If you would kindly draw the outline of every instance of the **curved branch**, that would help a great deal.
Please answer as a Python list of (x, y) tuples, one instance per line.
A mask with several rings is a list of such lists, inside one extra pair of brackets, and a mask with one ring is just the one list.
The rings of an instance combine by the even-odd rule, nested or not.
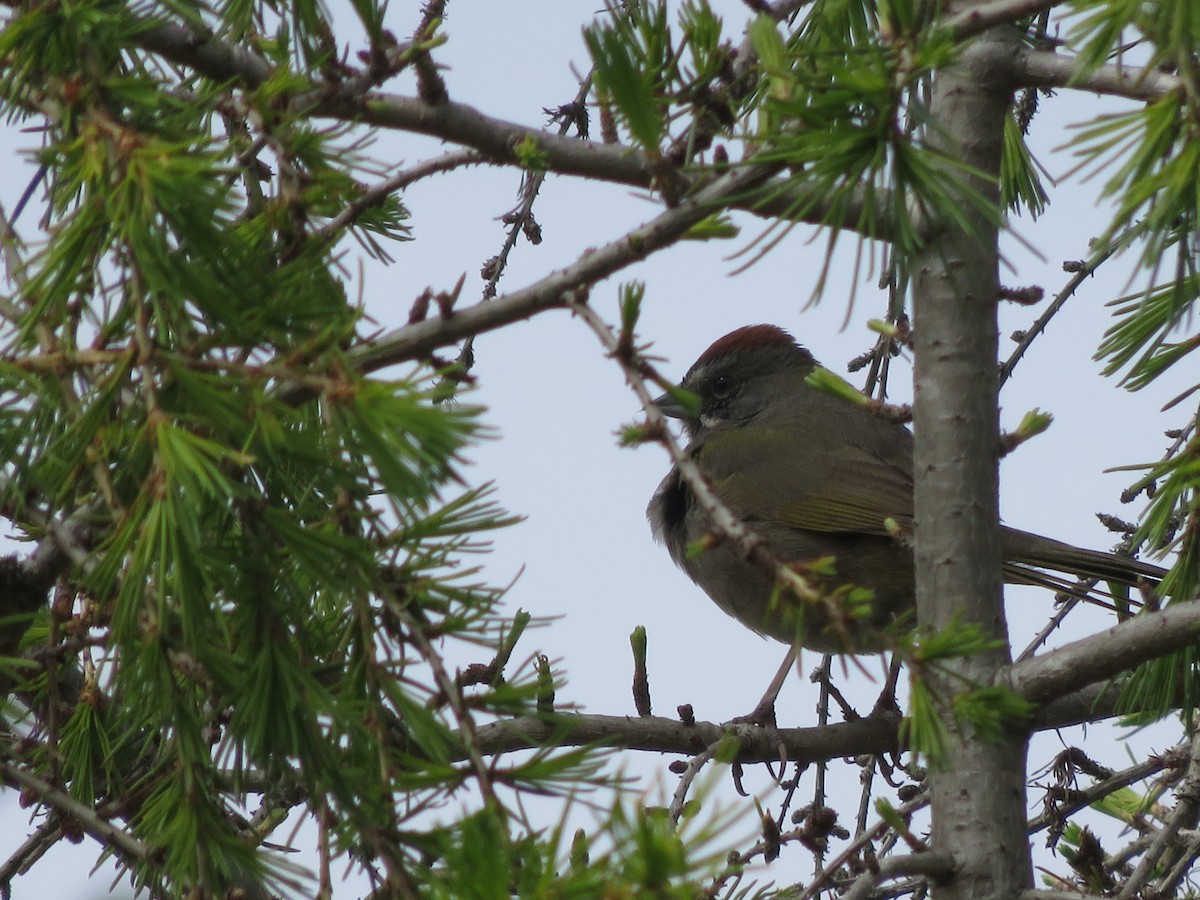
[[(361, 78), (318, 85), (293, 99), (293, 106), (314, 115), (415, 132), (472, 147), (496, 161), (517, 164), (516, 146), (531, 136), (554, 171), (649, 188), (653, 176), (648, 161), (639, 150), (623, 146), (588, 142), (488, 116), (468, 104), (447, 101), (435, 104), (420, 99), (371, 90), (371, 81)], [(251, 91), (266, 82), (276, 70), (266, 59), (241, 48), (175, 23), (164, 23), (149, 27), (137, 36), (137, 45), (174, 63), (217, 81), (234, 81)]]
[(426, 177), (465, 166), (491, 162), (475, 151), (469, 150), (457, 150), (424, 160), (366, 188), (363, 193), (313, 235), (314, 241), (327, 240), (337, 237), (341, 230), (356, 222), (364, 212), (380, 204), (392, 194)]

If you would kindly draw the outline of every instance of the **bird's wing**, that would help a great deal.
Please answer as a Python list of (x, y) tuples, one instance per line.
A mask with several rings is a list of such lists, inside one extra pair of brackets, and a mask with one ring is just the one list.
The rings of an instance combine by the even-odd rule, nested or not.
[(911, 531), (913, 516), (912, 481), (905, 472), (872, 454), (859, 448), (847, 447), (836, 454), (825, 482), (806, 495), (795, 499), (781, 500), (778, 510), (781, 522), (792, 527), (818, 531), (866, 533), (888, 535), (885, 519), (893, 519), (903, 532)]
[[(756, 428), (754, 453), (732, 453), (739, 463), (726, 472), (710, 472), (717, 494), (736, 512), (749, 521), (763, 518), (762, 511), (773, 510), (775, 522), (784, 526), (815, 531), (889, 535), (885, 520), (892, 518), (904, 533), (911, 530), (913, 518), (912, 479), (908, 469), (891, 464), (868, 450), (848, 445), (823, 448), (810, 441), (799, 451), (790, 435), (770, 434)], [(734, 431), (726, 433), (734, 442), (744, 438)], [(700, 462), (705, 468), (705, 458), (713, 454), (701, 453)], [(732, 454), (718, 453), (721, 458)]]

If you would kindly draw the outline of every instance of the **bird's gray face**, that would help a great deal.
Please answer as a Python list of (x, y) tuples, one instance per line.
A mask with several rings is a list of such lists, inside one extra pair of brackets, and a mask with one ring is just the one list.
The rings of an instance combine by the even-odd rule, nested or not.
[(658, 405), (665, 414), (682, 420), (689, 438), (693, 440), (709, 432), (745, 426), (763, 414), (786, 393), (795, 390), (798, 383), (813, 367), (814, 362), (808, 353), (792, 344), (777, 343), (764, 346), (738, 347), (717, 355), (703, 357), (692, 366), (679, 386), (698, 397), (699, 404), (689, 409), (669, 397), (659, 398)]
[(761, 413), (771, 395), (770, 384), (773, 372), (759, 370), (759, 366), (749, 365), (756, 361), (739, 353), (732, 353), (711, 362), (693, 367), (680, 385), (700, 398), (699, 416), (683, 420), (685, 428), (692, 439), (706, 432), (745, 425)]

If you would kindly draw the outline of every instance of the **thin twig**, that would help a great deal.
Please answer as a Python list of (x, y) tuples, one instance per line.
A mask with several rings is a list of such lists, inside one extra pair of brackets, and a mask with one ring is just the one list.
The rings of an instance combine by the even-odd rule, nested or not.
[(475, 150), (455, 150), (423, 161), (399, 172), (367, 188), (339, 214), (312, 234), (315, 241), (328, 240), (338, 236), (341, 230), (352, 224), (367, 210), (377, 205), (392, 194), (426, 177), (465, 166), (491, 162)]
[(1083, 264), (1072, 276), (1063, 288), (1032, 325), (1024, 331), (1018, 344), (1001, 368), (999, 376), (999, 385), (1003, 386), (1025, 353), (1034, 341), (1045, 329), (1051, 320), (1062, 308), (1080, 286), (1107, 260), (1115, 253), (1117, 247), (1113, 244)]
[(64, 836), (59, 821), (53, 817), (45, 821), (16, 849), (5, 863), (0, 866), (0, 890), (9, 885), (16, 876), (24, 874)]
[[(890, 822), (881, 818), (870, 828), (857, 835), (826, 868), (815, 877), (798, 900), (811, 900), (817, 896), (826, 883), (852, 859), (881, 834), (891, 828)], [(927, 792), (893, 810), (895, 815), (901, 818), (908, 818), (929, 804), (930, 799)]]
[(388, 597), (388, 611), (402, 622), (425, 662), (429, 666), (438, 687), (443, 693), (460, 730), (460, 737), (484, 799), (498, 811), (503, 809), (493, 787), (490, 773), (477, 742), (477, 730), (473, 718), (463, 703), (458, 687), (445, 669), (440, 655), (426, 636), (423, 628), (406, 607)]
[[(482, 293), (482, 302), (495, 298), (497, 285), (505, 270), (510, 256), (520, 236), (533, 221), (532, 209), (547, 175), (546, 170), (525, 170), (520, 193), (521, 203), (507, 218), (509, 226), (500, 250), (489, 262), (487, 268), (487, 278)], [(475, 334), (466, 337), (457, 359), (458, 369), (464, 372), (473, 368)], [(581, 107), (585, 104), (593, 80), (590, 73), (583, 78), (573, 102)], [(563, 117), (557, 132), (559, 137), (565, 137), (574, 121), (569, 117)]]
[[(1139, 862), (1117, 896), (1117, 900), (1130, 900), (1141, 893), (1142, 889), (1149, 883), (1162, 858), (1175, 839), (1180, 828), (1193, 822), (1200, 804), (1200, 733), (1196, 733), (1192, 740), (1188, 769), (1183, 781), (1176, 791), (1177, 804), (1174, 812), (1162, 826), (1151, 845)], [(1157, 891), (1156, 896), (1168, 896)]]
[(1166, 767), (1167, 752), (1129, 767), (1087, 788), (1077, 791), (1070, 801), (1062, 804), (1030, 820), (1027, 825), (1028, 831), (1031, 835), (1051, 826), (1058, 820), (1063, 819), (1089, 806), (1114, 792), (1151, 776)]
[[(820, 665), (813, 674), (813, 679), (819, 683), (819, 692), (817, 704), (818, 726), (823, 727), (829, 723), (830, 685), (832, 655), (825, 654)], [(828, 760), (819, 760), (815, 766), (813, 797), (813, 810), (823, 809), (827, 804), (826, 791), (826, 780), (828, 768)], [(814, 874), (819, 874), (823, 867), (824, 857), (823, 847), (819, 846), (813, 850)]]
[(690, 759), (685, 770), (681, 775), (669, 808), (669, 815), (672, 823), (677, 826), (684, 811), (688, 791), (701, 770), (714, 756), (723, 741), (718, 741), (711, 744)]
[(800, 574), (784, 564), (772, 552), (764, 539), (744, 523), (713, 491), (700, 467), (672, 435), (665, 417), (655, 403), (646, 381), (645, 371), (648, 367), (644, 361), (631, 359), (622, 349), (621, 343), (611, 329), (588, 304), (571, 301), (568, 305), (595, 333), (607, 351), (616, 359), (643, 408), (650, 427), (667, 450), (681, 477), (692, 492), (694, 501), (711, 519), (714, 531), (734, 545), (742, 556), (772, 574), (778, 584), (784, 585), (802, 601), (832, 604), (835, 621), (838, 610), (835, 602), (811, 586)]
[(773, 166), (747, 164), (715, 179), (690, 198), (663, 212), (645, 224), (598, 248), (586, 251), (573, 263), (552, 273), (529, 286), (485, 303), (481, 302), (443, 317), (431, 318), (404, 326), (386, 334), (352, 354), (356, 369), (365, 373), (405, 361), (422, 358), (431, 352), (473, 334), (496, 329), (547, 310), (567, 307), (572, 294), (682, 239), (690, 228), (735, 197), (753, 189), (770, 176)]

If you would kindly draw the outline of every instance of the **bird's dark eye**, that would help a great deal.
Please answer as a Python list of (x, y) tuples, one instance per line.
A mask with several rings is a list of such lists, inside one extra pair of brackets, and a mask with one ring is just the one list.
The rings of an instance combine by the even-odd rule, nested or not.
[(719, 375), (713, 381), (711, 391), (712, 396), (716, 399), (723, 399), (727, 397), (731, 394), (733, 387), (733, 379), (727, 375)]

